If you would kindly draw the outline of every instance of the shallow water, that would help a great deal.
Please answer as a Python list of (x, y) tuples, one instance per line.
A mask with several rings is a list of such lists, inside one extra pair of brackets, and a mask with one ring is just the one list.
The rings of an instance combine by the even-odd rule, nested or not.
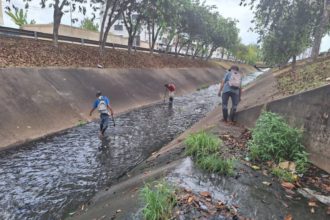
[[(220, 100), (216, 95), (219, 86), (212, 86), (208, 88), (183, 97), (176, 97), (173, 107), (169, 107), (167, 103), (161, 103), (131, 111), (116, 118), (116, 127), (110, 127), (107, 132), (108, 136), (103, 142), (98, 139), (98, 124), (95, 122), (63, 132), (55, 136), (39, 141), (26, 144), (17, 149), (0, 152), (0, 219), (59, 219), (71, 211), (76, 209), (79, 204), (86, 202), (99, 190), (107, 186), (145, 159), (152, 153), (168, 143), (216, 107)], [(251, 78), (256, 78), (257, 73)]]

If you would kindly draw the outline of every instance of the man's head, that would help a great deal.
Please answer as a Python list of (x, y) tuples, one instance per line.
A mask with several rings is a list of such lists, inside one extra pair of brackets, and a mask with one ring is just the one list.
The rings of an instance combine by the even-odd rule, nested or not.
[(169, 84), (166, 84), (163, 86), (168, 87)]
[(239, 71), (239, 67), (235, 65), (233, 65), (233, 67), (232, 65), (230, 69), (238, 72)]
[(98, 97), (102, 95), (101, 91), (97, 91), (96, 96), (97, 97)]

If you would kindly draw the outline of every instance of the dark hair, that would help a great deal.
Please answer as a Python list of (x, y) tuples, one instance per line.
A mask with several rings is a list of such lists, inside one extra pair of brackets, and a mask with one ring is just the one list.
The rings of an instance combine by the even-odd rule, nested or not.
[(237, 71), (239, 71), (239, 67), (235, 65), (234, 65), (230, 67), (232, 68), (230, 69)]
[(101, 91), (97, 91), (96, 96), (98, 97), (102, 95)]

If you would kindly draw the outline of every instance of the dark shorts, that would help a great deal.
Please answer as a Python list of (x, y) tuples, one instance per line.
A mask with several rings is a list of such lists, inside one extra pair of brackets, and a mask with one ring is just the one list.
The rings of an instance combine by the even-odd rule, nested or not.
[(100, 114), (100, 131), (105, 131), (107, 129), (109, 122), (109, 115), (107, 114)]

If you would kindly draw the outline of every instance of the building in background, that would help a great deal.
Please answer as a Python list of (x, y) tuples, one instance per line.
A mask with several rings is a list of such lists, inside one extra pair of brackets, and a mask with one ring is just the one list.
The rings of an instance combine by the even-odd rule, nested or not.
[(4, 25), (3, 14), (2, 1), (3, 0), (0, 0), (0, 25)]

